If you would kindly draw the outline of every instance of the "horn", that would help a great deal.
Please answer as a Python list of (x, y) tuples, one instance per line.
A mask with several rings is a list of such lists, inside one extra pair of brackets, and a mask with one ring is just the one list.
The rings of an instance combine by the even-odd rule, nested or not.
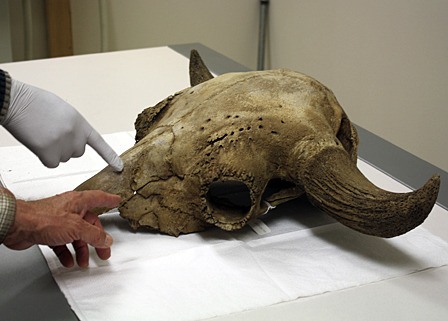
[(327, 147), (306, 161), (305, 170), (300, 174), (307, 196), (313, 204), (343, 224), (364, 234), (388, 238), (404, 234), (421, 224), (429, 214), (435, 204), (440, 185), (440, 179), (439, 175), (432, 176), (423, 187), (415, 191), (407, 193), (395, 193), (383, 190), (371, 183), (358, 169), (346, 151), (341, 148), (333, 147)]
[(190, 53), (189, 71), (190, 75), (190, 84), (191, 86), (195, 86), (206, 81), (214, 78), (207, 67), (206, 66), (199, 54), (198, 51), (193, 49)]
[[(133, 182), (129, 179), (132, 177), (131, 173), (132, 167), (125, 163), (124, 170), (120, 173), (114, 172), (110, 165), (106, 167), (98, 173), (75, 188), (75, 191), (94, 190), (100, 189), (106, 192), (116, 194), (121, 196), (124, 201), (128, 200), (132, 195), (132, 191), (129, 187)], [(93, 211), (98, 214), (99, 214), (109, 210), (100, 208)]]

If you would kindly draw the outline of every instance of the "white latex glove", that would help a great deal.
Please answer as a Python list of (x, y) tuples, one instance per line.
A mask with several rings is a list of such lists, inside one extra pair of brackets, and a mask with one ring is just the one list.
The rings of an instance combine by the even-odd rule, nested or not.
[(65, 162), (74, 157), (79, 157), (84, 154), (86, 144), (90, 145), (115, 171), (123, 171), (123, 162), (113, 150), (83, 117), (76, 109), (56, 95), (52, 93), (12, 79), (11, 86), (10, 103), (7, 115), (2, 125), (18, 140), (33, 152), (45, 166), (52, 168), (57, 167), (60, 162)]

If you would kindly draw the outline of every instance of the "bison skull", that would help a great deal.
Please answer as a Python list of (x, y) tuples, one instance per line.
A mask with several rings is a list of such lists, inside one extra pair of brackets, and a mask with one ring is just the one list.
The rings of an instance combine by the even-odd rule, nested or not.
[[(288, 70), (263, 71), (225, 74), (214, 79), (194, 50), (190, 60), (191, 86), (169, 97), (153, 107), (145, 109), (136, 120), (136, 144), (121, 155), (125, 165), (122, 173), (115, 173), (109, 166), (79, 186), (77, 190), (100, 189), (121, 195), (123, 200), (119, 208), (122, 217), (126, 218), (134, 228), (145, 226), (173, 235), (203, 230), (211, 224), (226, 230), (240, 229), (250, 220), (265, 213), (269, 207), (298, 197), (303, 194), (316, 206), (342, 223), (362, 233), (384, 237), (400, 235), (418, 226), (428, 215), (436, 200), (440, 183), (439, 176), (434, 176), (419, 190), (408, 193), (393, 193), (380, 189), (367, 180), (356, 167), (358, 139), (356, 131), (332, 92), (313, 78)], [(225, 192), (237, 192), (240, 198), (231, 197)]]

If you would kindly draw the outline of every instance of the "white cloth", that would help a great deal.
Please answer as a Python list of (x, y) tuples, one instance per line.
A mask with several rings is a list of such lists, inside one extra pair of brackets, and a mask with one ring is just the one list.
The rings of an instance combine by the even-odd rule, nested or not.
[[(198, 320), (320, 294), (401, 276), (425, 269), (448, 264), (448, 244), (421, 227), (396, 238), (384, 239), (363, 235), (345, 227), (312, 208), (306, 201), (298, 200), (275, 208), (262, 218), (272, 231), (260, 237), (248, 227), (240, 231), (230, 233), (215, 229), (176, 238), (148, 231), (132, 232), (125, 221), (115, 211), (102, 216), (103, 226), (114, 238), (111, 258), (107, 261), (99, 261), (92, 252), (89, 269), (76, 268), (68, 269), (61, 267), (53, 252), (46, 247), (41, 248), (55, 279), (77, 316), (82, 320)], [(87, 151), (83, 158), (71, 161), (54, 170), (45, 169), (31, 153), (20, 147), (0, 148), (3, 178), (6, 184), (18, 197), (33, 199), (51, 195), (73, 188), (106, 165), (93, 151)], [(407, 191), (407, 188), (360, 160), (359, 167), (370, 179), (383, 188), (396, 191)], [(104, 137), (119, 154), (133, 144), (132, 133), (118, 133)], [(447, 211), (436, 205), (434, 211)]]

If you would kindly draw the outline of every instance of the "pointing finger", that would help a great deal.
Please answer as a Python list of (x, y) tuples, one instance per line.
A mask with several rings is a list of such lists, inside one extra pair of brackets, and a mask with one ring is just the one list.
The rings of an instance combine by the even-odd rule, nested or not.
[(117, 195), (104, 192), (100, 190), (88, 190), (90, 191), (72, 192), (68, 192), (66, 197), (73, 197), (73, 201), (69, 203), (71, 207), (68, 209), (74, 212), (79, 213), (86, 212), (92, 209), (99, 208), (106, 208), (110, 209), (113, 208), (118, 207), (121, 201), (121, 197)]
[(104, 140), (99, 133), (92, 128), (92, 131), (88, 138), (87, 143), (89, 145), (112, 167), (114, 171), (118, 172), (122, 171), (124, 166), (122, 161), (118, 155)]

